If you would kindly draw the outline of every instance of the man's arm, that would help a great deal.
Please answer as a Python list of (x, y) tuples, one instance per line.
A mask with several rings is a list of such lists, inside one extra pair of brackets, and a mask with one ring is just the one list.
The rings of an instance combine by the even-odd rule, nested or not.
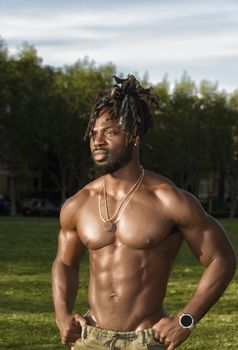
[[(171, 200), (169, 210), (176, 223), (194, 254), (205, 267), (205, 270), (199, 282), (194, 295), (183, 308), (183, 312), (191, 314), (196, 322), (200, 320), (216, 302), (222, 294), (228, 285), (234, 274), (236, 266), (235, 255), (229, 240), (222, 226), (213, 218), (206, 214), (196, 199), (191, 195), (183, 191), (179, 191)], [(168, 346), (168, 350), (174, 349), (187, 339), (190, 333), (189, 329), (183, 329), (179, 324), (178, 317), (164, 318), (154, 326), (157, 335), (157, 339), (165, 339), (165, 342)]]
[(57, 255), (52, 268), (52, 288), (56, 317), (56, 322), (60, 330), (62, 343), (71, 345), (80, 337), (81, 329), (81, 325), (86, 322), (81, 315), (72, 315), (73, 306), (77, 295), (79, 279), (79, 262), (83, 255), (85, 248), (80, 239), (75, 227), (74, 218), (72, 205), (65, 204), (61, 211), (61, 229), (59, 234)]
[(234, 252), (230, 242), (222, 226), (213, 218), (204, 212), (200, 205), (193, 196), (183, 192), (182, 195), (182, 200), (185, 204), (184, 210), (178, 216), (177, 221), (185, 239), (193, 252), (199, 260), (206, 268), (199, 282), (195, 293), (192, 299), (185, 306), (184, 310), (194, 316), (196, 322), (200, 320), (215, 303), (223, 293), (234, 275), (236, 267), (236, 260)]

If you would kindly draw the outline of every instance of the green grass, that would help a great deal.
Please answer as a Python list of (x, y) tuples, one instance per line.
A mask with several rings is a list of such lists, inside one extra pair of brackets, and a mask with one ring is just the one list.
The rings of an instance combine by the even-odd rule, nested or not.
[[(0, 218), (0, 349), (35, 350), (45, 349), (52, 350), (64, 350), (66, 346), (61, 346), (58, 331), (55, 325), (51, 295), (50, 276), (51, 265), (55, 255), (58, 230), (59, 229), (57, 220), (52, 218)], [(238, 344), (237, 326), (238, 322), (238, 284), (237, 275), (220, 300), (197, 326), (192, 335), (180, 349), (185, 350), (191, 349), (196, 350), (238, 350)], [(165, 304), (171, 315), (181, 309), (193, 292), (203, 269), (192, 255), (185, 244), (178, 257), (170, 279)], [(80, 305), (80, 311), (84, 312), (87, 308), (87, 287), (88, 265), (86, 256), (82, 266), (81, 275), (81, 283), (76, 308)], [(222, 221), (229, 234), (235, 248), (238, 252), (238, 220), (231, 220), (227, 219)]]

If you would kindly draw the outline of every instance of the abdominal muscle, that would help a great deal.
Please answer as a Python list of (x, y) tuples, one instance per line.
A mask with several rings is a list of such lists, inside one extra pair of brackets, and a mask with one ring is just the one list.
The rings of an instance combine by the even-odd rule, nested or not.
[(130, 331), (149, 328), (159, 321), (165, 314), (162, 303), (166, 292), (167, 283), (174, 257), (169, 255), (166, 250), (157, 246), (153, 248), (145, 249), (133, 249), (122, 244), (114, 244), (97, 250), (90, 250), (90, 271), (89, 294), (89, 302), (90, 308), (87, 317), (89, 324), (97, 326), (101, 328), (119, 331)]

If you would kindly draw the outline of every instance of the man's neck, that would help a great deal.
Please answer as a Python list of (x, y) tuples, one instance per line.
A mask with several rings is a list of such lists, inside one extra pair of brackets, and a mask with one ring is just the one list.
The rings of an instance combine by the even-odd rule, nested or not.
[(116, 197), (120, 197), (125, 195), (136, 182), (138, 179), (141, 173), (141, 167), (139, 163), (139, 162), (135, 164), (130, 164), (130, 163), (119, 169), (116, 172), (105, 175), (104, 177), (107, 193)]

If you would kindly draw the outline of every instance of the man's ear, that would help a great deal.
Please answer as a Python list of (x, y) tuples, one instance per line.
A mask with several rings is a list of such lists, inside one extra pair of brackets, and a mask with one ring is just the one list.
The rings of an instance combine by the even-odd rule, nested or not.
[(140, 144), (140, 137), (138, 136), (136, 136), (134, 140), (134, 146), (136, 146)]

